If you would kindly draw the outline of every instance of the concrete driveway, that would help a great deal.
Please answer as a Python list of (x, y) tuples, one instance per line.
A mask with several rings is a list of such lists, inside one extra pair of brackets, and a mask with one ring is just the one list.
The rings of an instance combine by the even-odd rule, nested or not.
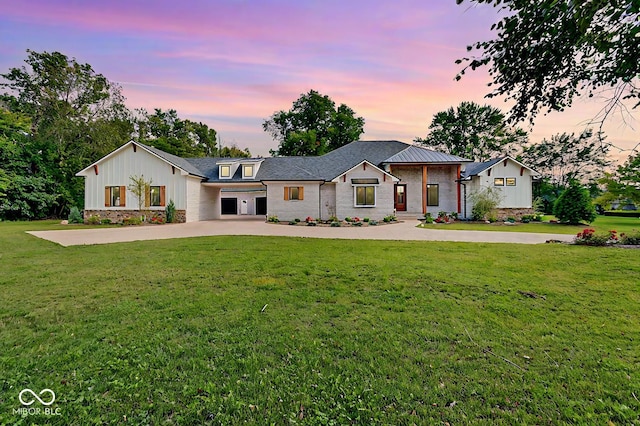
[(37, 237), (57, 243), (63, 246), (102, 244), (121, 242), (224, 235), (282, 236), (339, 239), (402, 240), (421, 241), (442, 241), (536, 244), (544, 243), (548, 240), (572, 241), (574, 235), (486, 231), (447, 230), (445, 224), (442, 229), (416, 229), (418, 222), (409, 220), (393, 224), (363, 227), (319, 227), (279, 225), (250, 220), (219, 220), (193, 223), (106, 228), (78, 229), (47, 231), (32, 231), (28, 233)]

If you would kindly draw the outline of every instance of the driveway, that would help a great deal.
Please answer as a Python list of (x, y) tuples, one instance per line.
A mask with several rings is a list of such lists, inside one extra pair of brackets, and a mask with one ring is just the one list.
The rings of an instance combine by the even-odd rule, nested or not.
[(78, 229), (47, 231), (30, 231), (31, 235), (57, 243), (63, 246), (103, 244), (136, 241), (223, 235), (281, 236), (338, 239), (401, 240), (422, 241), (443, 241), (534, 244), (544, 243), (548, 240), (572, 241), (574, 235), (486, 231), (447, 230), (444, 224), (442, 229), (416, 229), (417, 221), (408, 220), (393, 224), (363, 227), (319, 227), (276, 225), (261, 221), (235, 220), (219, 220), (193, 223), (106, 228)]

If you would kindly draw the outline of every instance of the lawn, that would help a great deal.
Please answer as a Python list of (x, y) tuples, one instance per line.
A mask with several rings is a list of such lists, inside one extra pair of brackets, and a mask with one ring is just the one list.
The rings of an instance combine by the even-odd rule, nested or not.
[[(427, 242), (354, 241), (269, 237), (210, 237), (63, 248), (23, 233), (28, 230), (57, 228), (49, 223), (0, 223), (0, 424), (289, 424), (559, 424), (640, 424), (640, 257), (637, 250), (559, 245), (524, 245)], [(16, 414), (19, 392), (27, 387), (37, 392), (47, 388), (56, 393), (52, 416)]]
[(518, 223), (506, 225), (501, 222), (489, 224), (473, 222), (473, 223), (459, 221), (448, 224), (440, 224), (436, 223), (421, 225), (420, 227), (426, 229), (474, 230), (491, 231), (518, 232), (544, 233), (567, 234), (576, 234), (587, 228), (592, 228), (599, 232), (607, 233), (610, 230), (615, 230), (619, 233), (630, 233), (634, 231), (640, 231), (640, 218), (605, 216), (599, 215), (593, 223), (577, 226), (554, 223), (549, 223), (547, 218), (544, 222)]

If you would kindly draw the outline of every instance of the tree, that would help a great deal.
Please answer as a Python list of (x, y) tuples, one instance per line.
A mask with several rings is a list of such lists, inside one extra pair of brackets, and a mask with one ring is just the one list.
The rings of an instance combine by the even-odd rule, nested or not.
[(577, 181), (572, 180), (566, 190), (563, 191), (554, 204), (554, 214), (561, 222), (576, 225), (581, 223), (581, 221), (585, 221), (589, 223), (594, 221), (596, 217), (596, 213), (589, 194), (587, 190)]
[(145, 206), (147, 194), (152, 183), (152, 179), (146, 180), (143, 175), (138, 176), (134, 175), (129, 177), (131, 182), (128, 186), (128, 190), (132, 192), (136, 197), (138, 201), (138, 211), (142, 212), (142, 207)]
[(219, 157), (228, 158), (250, 158), (251, 154), (248, 148), (246, 148), (243, 150), (237, 147), (238, 146), (234, 144), (229, 147), (223, 147), (219, 149), (218, 154)]
[(492, 187), (484, 187), (477, 191), (470, 194), (470, 199), (473, 203), (472, 214), (472, 219), (478, 221), (492, 219), (495, 217), (495, 211), (504, 197), (499, 189)]
[(596, 199), (596, 204), (605, 205), (617, 200), (628, 200), (636, 204), (640, 204), (640, 153), (636, 151), (630, 155), (624, 164), (618, 167), (615, 173), (608, 173), (598, 181), (605, 187), (605, 191), (601, 196)]
[[(496, 87), (487, 97), (502, 96), (515, 101), (511, 114), (511, 119), (520, 120), (528, 118), (532, 123), (538, 112), (561, 111), (570, 106), (575, 97), (583, 93), (592, 96), (604, 88), (613, 88), (613, 93), (604, 109), (605, 117), (623, 98), (632, 99), (636, 108), (640, 103), (640, 94), (638, 83), (640, 72), (640, 46), (638, 42), (640, 11), (640, 3), (636, 0), (611, 1), (607, 0), (582, 1), (578, 0), (469, 0), (476, 3), (485, 3), (501, 9), (506, 16), (492, 26), (498, 33), (495, 39), (477, 43), (467, 47), (468, 51), (478, 51), (479, 55), (461, 59), (456, 62), (468, 64), (455, 78), (459, 80), (466, 70), (487, 66), (493, 81), (488, 85)], [(455, 0), (459, 4), (465, 0)]]
[(306, 156), (313, 155), (320, 155), (359, 139), (364, 130), (364, 118), (356, 117), (354, 111), (343, 103), (336, 109), (334, 101), (326, 95), (322, 95), (316, 91), (310, 90), (309, 92), (300, 96), (289, 111), (277, 111), (263, 123), (263, 129), (271, 135), (273, 139), (279, 142), (278, 150), (271, 150), (272, 155)]
[(143, 109), (138, 110), (139, 116), (135, 119), (137, 131), (136, 140), (142, 143), (148, 144), (171, 154), (183, 157), (194, 157), (213, 156), (217, 153), (216, 148), (217, 133), (214, 129), (210, 129), (206, 124), (199, 122), (193, 122), (187, 119), (180, 119), (173, 108), (166, 111), (156, 108), (152, 115)]
[(7, 90), (0, 96), (11, 111), (28, 115), (31, 119), (31, 148), (38, 153), (38, 158), (32, 165), (31, 174), (53, 184), (47, 189), (56, 199), (48, 206), (52, 208), (46, 215), (62, 216), (72, 205), (82, 205), (84, 188), (82, 180), (75, 177), (75, 173), (90, 162), (105, 155), (128, 140), (133, 129), (128, 109), (124, 105), (124, 99), (119, 86), (110, 82), (100, 74), (96, 74), (89, 64), (81, 64), (58, 52), (35, 52), (28, 50), (28, 56), (23, 67), (10, 69), (8, 73), (1, 75), (5, 81), (0, 86)]
[(605, 138), (599, 134), (595, 137), (591, 129), (587, 129), (579, 135), (563, 133), (552, 136), (550, 140), (545, 138), (539, 143), (525, 147), (520, 157), (527, 164), (540, 173), (552, 183), (564, 189), (571, 180), (585, 181), (590, 178), (596, 178), (611, 163), (607, 158), (609, 147), (600, 142)]
[(498, 109), (487, 105), (481, 106), (473, 102), (462, 102), (456, 109), (452, 107), (447, 110), (435, 114), (429, 128), (429, 133), (425, 139), (415, 138), (416, 142), (436, 150), (476, 161), (486, 161), (494, 157), (514, 153), (516, 145), (527, 143), (527, 133), (520, 129), (507, 126), (504, 114)]

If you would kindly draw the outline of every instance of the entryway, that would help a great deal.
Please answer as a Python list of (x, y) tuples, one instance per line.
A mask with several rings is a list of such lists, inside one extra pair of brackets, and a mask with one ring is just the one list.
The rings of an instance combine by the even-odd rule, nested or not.
[(394, 207), (397, 212), (402, 212), (407, 210), (406, 201), (406, 184), (396, 184), (395, 187), (394, 203)]

